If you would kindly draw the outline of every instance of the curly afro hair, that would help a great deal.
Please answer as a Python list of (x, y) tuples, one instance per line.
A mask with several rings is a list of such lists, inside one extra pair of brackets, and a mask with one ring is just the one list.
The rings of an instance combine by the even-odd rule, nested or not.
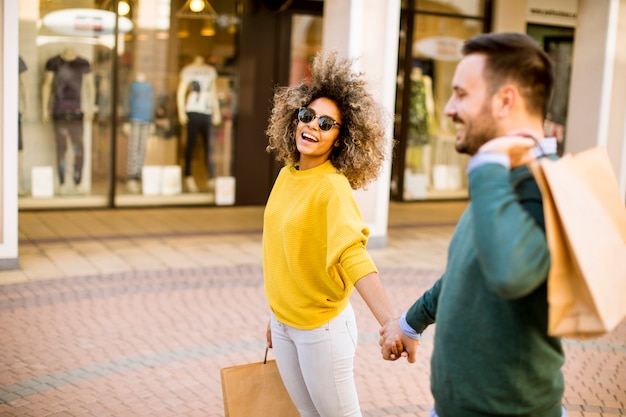
[(318, 98), (327, 98), (335, 102), (342, 116), (342, 125), (339, 135), (340, 145), (332, 150), (330, 157), (331, 162), (337, 171), (345, 175), (353, 189), (361, 188), (377, 178), (388, 155), (388, 143), (386, 137), (386, 131), (388, 119), (383, 109), (367, 90), (367, 86), (362, 73), (351, 72), (352, 60), (338, 57), (337, 52), (331, 52), (326, 58), (319, 52), (312, 61), (310, 81), (304, 80), (298, 84), (286, 87), (282, 86), (276, 87), (273, 106), (266, 132), (269, 139), (268, 152), (275, 152), (276, 159), (286, 164), (295, 164), (299, 159), (300, 155), (296, 145), (295, 135), (297, 123), (297, 112), (300, 107), (306, 106)]

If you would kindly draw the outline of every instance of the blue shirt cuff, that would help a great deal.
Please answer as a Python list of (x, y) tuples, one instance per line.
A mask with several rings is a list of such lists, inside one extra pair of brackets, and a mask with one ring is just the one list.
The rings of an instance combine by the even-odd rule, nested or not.
[(401, 328), (405, 335), (412, 339), (417, 340), (421, 340), (421, 334), (417, 333), (408, 323), (406, 319), (406, 315), (407, 313), (406, 312), (402, 314), (402, 315), (399, 322)]
[[(491, 163), (501, 165), (510, 170), (510, 161), (507, 155), (495, 152), (478, 152), (470, 158), (467, 168), (467, 172), (468, 174), (480, 166)], [(530, 150), (536, 158), (557, 153), (557, 142), (555, 137), (549, 137), (538, 141), (537, 145)]]
[(468, 163), (467, 172), (469, 173), (480, 166), (492, 163), (501, 165), (510, 170), (510, 161), (508, 156), (504, 154), (495, 152), (480, 152), (473, 155), (470, 159)]

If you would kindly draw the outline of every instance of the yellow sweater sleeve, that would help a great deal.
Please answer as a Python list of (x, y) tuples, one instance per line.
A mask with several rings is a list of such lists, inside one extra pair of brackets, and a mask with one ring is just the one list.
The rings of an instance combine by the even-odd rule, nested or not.
[(375, 272), (376, 268), (366, 249), (369, 230), (365, 224), (347, 179), (342, 175), (336, 173), (333, 166), (328, 162), (314, 169), (299, 171), (292, 167), (283, 168), (276, 181), (265, 209), (263, 239), (264, 285), (270, 307), (281, 322), (300, 329), (313, 329), (331, 320), (345, 308), (356, 281), (371, 272)]

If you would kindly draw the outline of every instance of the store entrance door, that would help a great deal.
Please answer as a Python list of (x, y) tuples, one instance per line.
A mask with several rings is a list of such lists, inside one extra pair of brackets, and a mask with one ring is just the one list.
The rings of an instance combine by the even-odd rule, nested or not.
[(281, 164), (265, 151), (267, 140), (265, 133), (275, 87), (299, 81), (308, 72), (308, 61), (321, 47), (321, 22), (323, 10), (323, 1), (295, 0), (285, 10), (277, 12), (251, 0), (252, 6), (248, 9), (244, 8), (243, 25), (248, 29), (242, 32), (240, 42), (240, 74), (238, 78), (239, 106), (235, 143), (235, 175), (237, 179), (236, 198), (236, 205), (265, 205)]

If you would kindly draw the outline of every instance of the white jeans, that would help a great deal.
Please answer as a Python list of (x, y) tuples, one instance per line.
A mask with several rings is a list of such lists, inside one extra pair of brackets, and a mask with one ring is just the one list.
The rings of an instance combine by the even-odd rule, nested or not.
[(362, 417), (354, 379), (354, 360), (357, 342), (357, 328), (353, 309), (349, 304), (346, 309), (327, 324), (312, 330), (300, 330), (278, 322), (273, 313), (271, 320), (272, 341), (274, 353), (281, 376), (290, 395), (302, 417)]

